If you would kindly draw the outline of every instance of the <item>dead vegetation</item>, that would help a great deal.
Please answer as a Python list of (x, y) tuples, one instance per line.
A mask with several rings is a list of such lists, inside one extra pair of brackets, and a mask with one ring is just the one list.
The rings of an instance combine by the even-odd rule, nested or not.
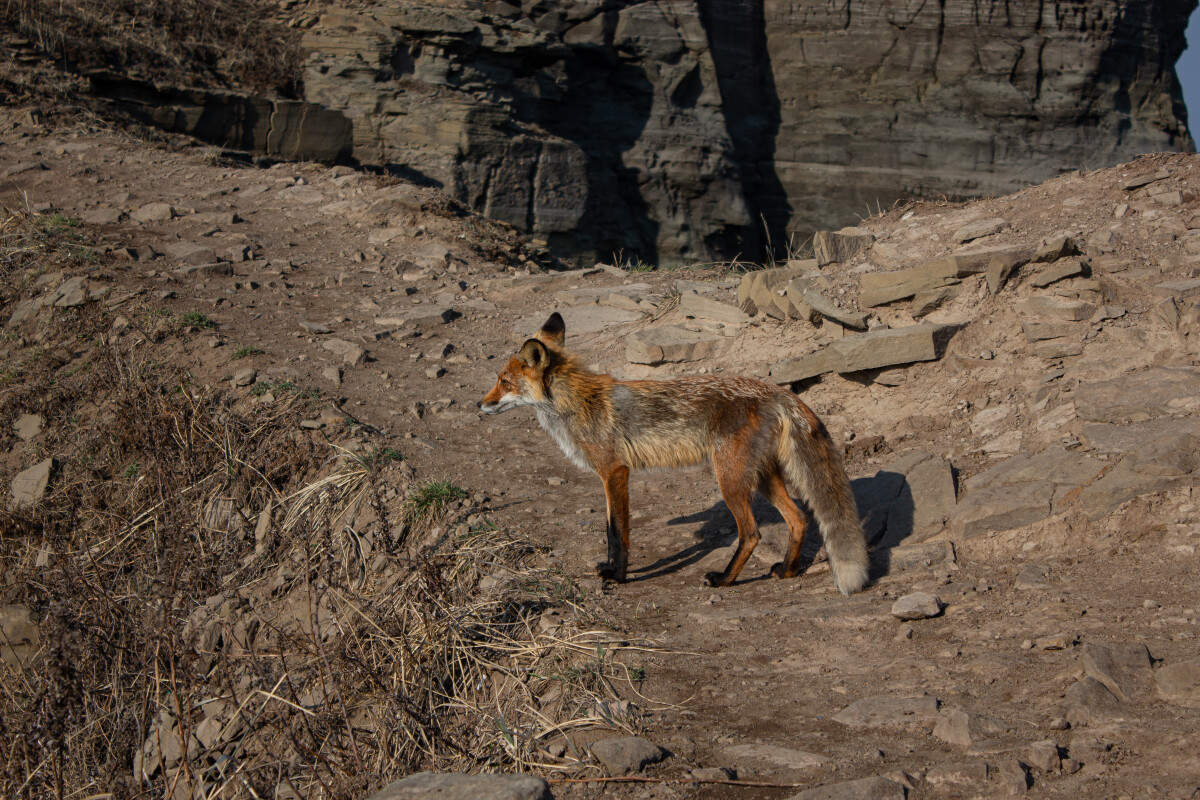
[(152, 0), (12, 0), (0, 6), (0, 29), (28, 44), (70, 74), (101, 70), (113, 71), (146, 81), (173, 85), (247, 89), (251, 91), (296, 96), (299, 84), (301, 55), (298, 32), (277, 20), (278, 4), (247, 0), (180, 0), (172, 3)]
[[(636, 694), (640, 673), (616, 656), (637, 648), (593, 626), (570, 579), (526, 565), (533, 546), (490, 522), (486, 501), (448, 482), (416, 482), (401, 453), (381, 435), (350, 426), (317, 435), (298, 426), (320, 401), (309, 392), (279, 392), (275, 399), (198, 384), (189, 373), (181, 343), (202, 329), (119, 297), (74, 308), (45, 308), (0, 345), (0, 448), (17, 447), (11, 423), (21, 413), (39, 413), (47, 426), (20, 466), (53, 456), (54, 473), (45, 497), (34, 506), (14, 507), (7, 491), (13, 473), (0, 475), (0, 604), (24, 607), (38, 626), (40, 647), (17, 663), (0, 662), (0, 797), (360, 797), (387, 781), (419, 769), (475, 771), (576, 769), (587, 759), (570, 737), (581, 728), (639, 729), (639, 713), (619, 696)], [(62, 278), (46, 265), (117, 284), (120, 270), (92, 252), (75, 224), (21, 211), (7, 215), (1, 259), (4, 319), (16, 304)], [(112, 326), (118, 308), (129, 325)]]

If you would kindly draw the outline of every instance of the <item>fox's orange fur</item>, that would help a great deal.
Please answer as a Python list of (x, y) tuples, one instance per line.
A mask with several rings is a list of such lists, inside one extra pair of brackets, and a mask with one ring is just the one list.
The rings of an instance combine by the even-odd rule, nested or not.
[(807, 519), (789, 496), (793, 491), (811, 508), (823, 534), (836, 587), (846, 594), (860, 590), (868, 580), (868, 552), (850, 485), (838, 451), (818, 417), (789, 390), (744, 377), (695, 376), (662, 381), (623, 381), (587, 370), (564, 348), (565, 324), (556, 312), (501, 370), (496, 385), (479, 404), (486, 413), (497, 413), (524, 405), (533, 406), (541, 423), (575, 464), (597, 471), (604, 483), (608, 509), (608, 561), (596, 567), (600, 576), (622, 582), (627, 571), (629, 538), (628, 476), (631, 469), (692, 466), (711, 459), (719, 488), (738, 525), (739, 547), (723, 572), (706, 575), (709, 584), (722, 587), (734, 582), (760, 538), (749, 500), (753, 491), (760, 491), (778, 508), (790, 530), (789, 546), (784, 561), (772, 567), (772, 574), (782, 579), (797, 574)]

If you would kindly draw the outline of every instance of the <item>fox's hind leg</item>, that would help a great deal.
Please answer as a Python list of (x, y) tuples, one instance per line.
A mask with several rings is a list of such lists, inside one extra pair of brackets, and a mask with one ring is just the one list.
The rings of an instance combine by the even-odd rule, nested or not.
[(751, 505), (752, 480), (747, 474), (745, 455), (741, 448), (731, 446), (714, 454), (713, 465), (719, 487), (725, 502), (736, 521), (739, 539), (737, 549), (723, 572), (706, 573), (705, 584), (716, 587), (728, 586), (735, 580), (758, 543), (760, 536)]
[(785, 481), (777, 468), (773, 468), (762, 480), (760, 490), (779, 511), (787, 524), (789, 531), (789, 542), (784, 561), (774, 564), (771, 569), (771, 574), (777, 578), (791, 578), (797, 574), (802, 547), (807, 526), (807, 518), (798, 508), (790, 496)]

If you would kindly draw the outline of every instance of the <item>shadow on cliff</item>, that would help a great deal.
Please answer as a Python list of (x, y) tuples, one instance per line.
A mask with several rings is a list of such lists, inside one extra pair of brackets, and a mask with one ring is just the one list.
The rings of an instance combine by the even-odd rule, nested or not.
[[(870, 579), (875, 580), (891, 572), (891, 548), (905, 544), (913, 531), (912, 497), (904, 475), (881, 471), (877, 475), (858, 478), (851, 482), (871, 553)], [(655, 579), (673, 573), (707, 558), (717, 550), (731, 547), (737, 543), (736, 522), (723, 501), (718, 501), (706, 510), (668, 520), (667, 526), (701, 524), (694, 532), (695, 542), (679, 551), (646, 565), (639, 565), (636, 559), (638, 532), (636, 525), (630, 538), (634, 566), (629, 571), (630, 582)], [(756, 494), (751, 498), (754, 516), (760, 527), (773, 526), (771, 531), (763, 533), (763, 542), (769, 542), (780, 554), (786, 549), (788, 532), (781, 515), (764, 497)], [(808, 508), (800, 506), (808, 521), (800, 562), (801, 571), (811, 566), (823, 544), (819, 527)], [(768, 572), (749, 564), (738, 579), (739, 584), (767, 578)], [(713, 559), (711, 570), (723, 569), (731, 551)], [(879, 496), (896, 497), (887, 508), (877, 506)]]
[[(587, 155), (587, 196), (583, 220), (578, 230), (550, 238), (567, 237), (566, 249), (578, 251), (591, 246), (598, 258), (618, 257), (657, 263), (659, 226), (643, 193), (638, 169), (626, 166), (621, 156), (634, 148), (642, 136), (652, 112), (655, 90), (644, 68), (616, 57), (613, 52), (599, 47), (577, 50), (567, 62), (563, 89), (552, 98), (532, 104), (533, 121), (555, 136), (575, 142)], [(580, 241), (580, 231), (589, 231), (591, 241)]]
[[(753, 228), (740, 244), (741, 252), (752, 257), (786, 255), (787, 228), (793, 211), (775, 167), (776, 140), (781, 128), (780, 103), (767, 44), (764, 0), (697, 0), (718, 77), (727, 132), (732, 140), (735, 159), (740, 168), (744, 199), (754, 221)], [(714, 250), (731, 252), (740, 249), (731, 243), (716, 243)]]

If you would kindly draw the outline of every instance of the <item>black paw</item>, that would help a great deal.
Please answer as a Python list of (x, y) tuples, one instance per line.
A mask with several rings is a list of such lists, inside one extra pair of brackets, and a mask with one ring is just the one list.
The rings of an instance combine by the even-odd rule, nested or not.
[(732, 581), (727, 581), (723, 572), (711, 572), (706, 574), (703, 581), (704, 585), (711, 587), (721, 587), (729, 585)]
[(794, 577), (795, 573), (789, 573), (785, 571), (785, 562), (778, 562), (771, 567), (770, 572), (771, 576), (777, 579), (784, 579)]
[(624, 583), (626, 579), (626, 573), (625, 569), (618, 569), (608, 562), (596, 565), (595, 570), (595, 574), (603, 580), (619, 583)]

